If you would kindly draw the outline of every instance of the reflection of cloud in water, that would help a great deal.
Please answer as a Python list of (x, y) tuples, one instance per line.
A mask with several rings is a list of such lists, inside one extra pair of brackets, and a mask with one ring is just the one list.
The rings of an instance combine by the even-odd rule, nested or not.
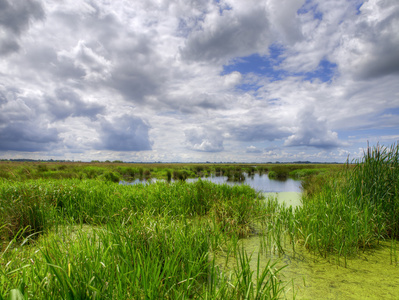
[[(245, 176), (245, 182), (239, 182), (227, 181), (227, 176), (216, 176), (204, 177), (200, 180), (206, 180), (218, 184), (238, 185), (245, 184), (250, 186), (259, 192), (268, 193), (295, 192), (292, 194), (301, 193), (301, 181), (290, 179), (284, 181), (274, 180), (269, 178), (267, 174), (260, 175), (256, 174), (253, 176)], [(142, 181), (138, 179), (132, 182), (122, 182), (125, 184), (129, 184), (146, 183), (147, 181)], [(193, 182), (198, 181), (198, 178), (190, 178), (185, 181), (188, 182)], [(155, 179), (151, 179), (147, 182), (153, 182), (158, 181)]]

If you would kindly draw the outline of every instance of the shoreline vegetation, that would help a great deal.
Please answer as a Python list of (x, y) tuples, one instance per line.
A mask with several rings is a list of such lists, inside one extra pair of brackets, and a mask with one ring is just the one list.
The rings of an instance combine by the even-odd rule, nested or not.
[[(367, 150), (362, 159), (343, 165), (305, 164), (236, 164), (153, 164), (38, 162), (0, 162), (0, 299), (281, 299), (292, 282), (281, 275), (282, 266), (268, 257), (266, 252), (259, 251), (255, 269), (249, 262), (255, 258), (238, 241), (249, 236), (261, 236), (259, 249), (268, 249), (278, 255), (301, 248), (340, 266), (347, 267), (351, 258), (367, 250), (374, 249), (383, 241), (391, 241), (391, 264), (398, 265), (397, 242), (399, 235), (399, 146), (383, 147), (378, 145)], [(242, 177), (265, 173), (271, 178), (283, 180), (289, 177), (302, 180), (303, 193), (301, 206), (293, 208), (279, 204), (275, 198), (268, 199), (245, 184), (232, 186), (214, 184), (205, 180), (188, 183), (184, 179), (196, 177), (225, 176), (232, 181), (242, 181)], [(150, 178), (164, 179), (150, 184), (120, 185), (120, 181)], [(220, 257), (225, 257), (225, 263), (221, 262)]]
[(176, 164), (162, 163), (138, 163), (108, 162), (93, 162), (89, 163), (75, 162), (61, 162), (3, 161), (0, 161), (0, 178), (7, 179), (14, 181), (22, 181), (32, 179), (96, 179), (115, 182), (123, 181), (146, 180), (153, 178), (167, 180), (185, 180), (189, 178), (193, 178), (213, 176), (225, 176), (232, 181), (244, 181), (244, 173), (249, 176), (256, 174), (268, 174), (269, 178), (283, 180), (288, 178), (301, 179), (313, 175), (342, 168), (343, 164), (302, 164), (298, 163), (288, 164), (217, 164), (180, 163)]

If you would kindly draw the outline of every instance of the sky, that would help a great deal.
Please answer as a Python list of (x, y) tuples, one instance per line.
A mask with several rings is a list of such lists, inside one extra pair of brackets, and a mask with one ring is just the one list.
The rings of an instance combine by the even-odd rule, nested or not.
[(170, 0), (58, 0), (0, 0), (0, 159), (43, 159), (88, 161), (121, 160), (127, 162), (282, 162), (302, 161), (323, 162), (344, 162), (361, 156), (368, 143), (390, 146), (399, 140), (399, 0)]

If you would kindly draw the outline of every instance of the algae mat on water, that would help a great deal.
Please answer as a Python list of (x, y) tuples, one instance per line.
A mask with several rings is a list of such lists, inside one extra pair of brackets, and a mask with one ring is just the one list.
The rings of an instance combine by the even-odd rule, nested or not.
[[(301, 245), (295, 246), (295, 256), (289, 244), (288, 234), (283, 242), (284, 254), (278, 255), (275, 251), (268, 249), (261, 251), (262, 237), (254, 236), (241, 240), (242, 245), (248, 253), (252, 253), (252, 268), (255, 268), (257, 255), (261, 252), (265, 264), (270, 259), (279, 262), (277, 266), (286, 266), (280, 273), (287, 282), (286, 299), (292, 299), (294, 294), (296, 299), (399, 299), (399, 274), (398, 253), (393, 253), (391, 249), (399, 247), (396, 245), (391, 246), (391, 241), (381, 242), (378, 248), (360, 252), (355, 258), (347, 259), (345, 268), (345, 262), (343, 257), (332, 256), (324, 258), (317, 254), (311, 253)], [(266, 197), (272, 196), (276, 197), (280, 204), (294, 207), (301, 206), (301, 193), (265, 193)]]
[[(270, 258), (274, 261), (278, 261), (277, 267), (287, 266), (280, 273), (282, 280), (286, 282), (286, 286), (285, 293), (286, 299), (293, 299), (294, 294), (296, 299), (399, 299), (399, 265), (396, 263), (391, 264), (390, 257), (390, 243), (387, 242), (378, 249), (369, 250), (355, 258), (347, 260), (347, 268), (343, 267), (343, 258), (341, 258), (341, 265), (337, 265), (336, 257), (332, 257), (328, 260), (312, 254), (305, 249), (298, 247), (294, 258), (292, 251), (287, 251), (280, 256), (271, 252), (262, 252), (262, 264), (266, 264)], [(242, 245), (247, 252), (252, 254), (251, 268), (256, 269), (257, 257), (260, 250), (260, 238), (253, 235), (253, 237), (241, 240)]]
[(272, 192), (270, 193), (263, 193), (266, 198), (272, 197), (276, 197), (280, 205), (281, 204), (285, 204), (287, 207), (292, 206), (293, 210), (297, 207), (302, 205), (301, 199), (302, 193), (298, 192), (281, 192), (275, 193), (277, 192)]

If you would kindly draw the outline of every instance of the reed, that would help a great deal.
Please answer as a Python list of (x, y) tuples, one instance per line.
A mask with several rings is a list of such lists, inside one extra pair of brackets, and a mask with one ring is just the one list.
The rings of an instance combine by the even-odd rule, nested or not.
[(322, 177), (325, 181), (323, 185), (304, 197), (303, 208), (296, 212), (295, 217), (299, 223), (300, 234), (296, 238), (303, 241), (305, 246), (325, 257), (330, 253), (345, 257), (352, 256), (365, 249), (375, 247), (382, 238), (398, 238), (399, 224), (397, 217), (399, 210), (399, 198), (398, 189), (399, 175), (398, 160), (399, 156), (398, 145), (394, 145), (390, 147), (382, 147), (378, 145), (372, 148), (368, 147), (362, 159), (355, 161), (353, 166), (348, 164), (346, 169), (336, 174)]
[[(43, 204), (42, 212), (54, 211), (45, 229), (35, 240), (21, 231), (15, 233), (0, 255), (0, 297), (5, 298), (17, 295), (30, 299), (142, 299), (178, 299), (182, 298), (227, 299), (245, 297), (249, 299), (269, 299), (271, 294), (276, 299), (283, 289), (276, 270), (270, 265), (262, 270), (259, 266), (256, 275), (249, 267), (249, 260), (245, 251), (237, 252), (237, 242), (237, 231), (226, 232), (223, 220), (215, 220), (215, 212), (227, 207), (224, 203), (235, 204), (224, 216), (238, 224), (250, 226), (250, 220), (256, 217), (257, 209), (261, 207), (256, 192), (246, 186), (231, 187), (226, 185), (220, 186), (203, 181), (190, 184), (183, 182), (170, 183), (160, 182), (145, 185), (125, 186), (103, 181), (85, 180), (39, 181), (13, 182), (5, 181), (1, 183), (2, 198), (17, 199), (26, 203), (32, 199)], [(233, 256), (238, 267), (233, 278), (218, 267), (210, 254), (226, 245)], [(15, 200), (3, 204), (12, 206)], [(9, 230), (5, 224), (1, 229)]]

